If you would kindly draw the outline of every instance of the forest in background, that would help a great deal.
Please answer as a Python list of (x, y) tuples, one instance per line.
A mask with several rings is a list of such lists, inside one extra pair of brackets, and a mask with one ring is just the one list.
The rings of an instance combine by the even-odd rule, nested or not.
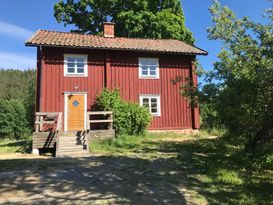
[(35, 97), (36, 70), (26, 70), (4, 69), (0, 69), (0, 127), (0, 139), (7, 138), (7, 137), (15, 139), (22, 139), (30, 136), (30, 134), (33, 128), (34, 119)]

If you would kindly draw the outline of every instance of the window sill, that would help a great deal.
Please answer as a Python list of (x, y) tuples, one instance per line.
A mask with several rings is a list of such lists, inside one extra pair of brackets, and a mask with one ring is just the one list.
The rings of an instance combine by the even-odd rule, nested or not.
[(88, 76), (87, 75), (73, 74), (65, 74), (64, 77), (76, 77), (87, 78)]
[(154, 117), (160, 117), (162, 115), (158, 114), (151, 114), (153, 118)]
[(157, 77), (149, 76), (139, 76), (139, 79), (155, 79), (155, 80), (160, 78), (156, 76)]

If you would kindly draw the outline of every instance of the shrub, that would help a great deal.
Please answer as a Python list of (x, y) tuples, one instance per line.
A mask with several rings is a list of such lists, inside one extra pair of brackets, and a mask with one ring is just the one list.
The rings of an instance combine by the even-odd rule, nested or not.
[(122, 134), (135, 135), (143, 134), (147, 128), (151, 120), (151, 116), (147, 108), (141, 106), (135, 103), (130, 102), (126, 102), (122, 100), (117, 89), (113, 90), (104, 89), (101, 93), (101, 95), (97, 97), (96, 103), (94, 107), (95, 110), (102, 110), (113, 111), (113, 124), (114, 128), (118, 134)]
[(1, 99), (0, 100), (0, 137), (1, 139), (12, 135), (14, 125), (13, 124), (12, 108), (9, 102), (9, 101)]
[(23, 138), (25, 134), (27, 129), (26, 112), (22, 102), (18, 100), (6, 100), (0, 99), (0, 138), (5, 138), (9, 137), (10, 138), (21, 139)]

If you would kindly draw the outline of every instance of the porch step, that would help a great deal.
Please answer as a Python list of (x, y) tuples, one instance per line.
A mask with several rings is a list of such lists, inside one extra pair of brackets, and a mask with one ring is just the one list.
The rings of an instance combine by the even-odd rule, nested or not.
[(89, 154), (89, 150), (88, 146), (87, 137), (83, 135), (86, 133), (79, 133), (81, 134), (74, 132), (65, 132), (67, 133), (62, 133), (59, 137), (58, 144), (56, 152), (56, 157), (77, 157), (88, 156)]
[(81, 152), (78, 152), (75, 151), (71, 152), (65, 152), (57, 153), (59, 154), (55, 156), (57, 157), (61, 157), (59, 158), (66, 157), (83, 157), (90, 156), (89, 152), (83, 152), (85, 153)]

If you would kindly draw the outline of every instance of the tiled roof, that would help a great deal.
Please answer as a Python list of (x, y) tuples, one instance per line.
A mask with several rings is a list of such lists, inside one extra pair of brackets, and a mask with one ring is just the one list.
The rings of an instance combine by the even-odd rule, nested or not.
[(95, 35), (72, 33), (66, 32), (61, 32), (42, 30), (38, 30), (33, 37), (26, 41), (25, 46), (37, 46), (60, 47), (81, 48), (96, 49), (119, 50), (128, 50), (141, 51), (152, 52), (173, 53), (193, 55), (207, 55), (207, 52), (201, 49), (178, 40), (166, 40), (150, 39), (130, 38), (116, 37), (112, 38), (99, 36)]

